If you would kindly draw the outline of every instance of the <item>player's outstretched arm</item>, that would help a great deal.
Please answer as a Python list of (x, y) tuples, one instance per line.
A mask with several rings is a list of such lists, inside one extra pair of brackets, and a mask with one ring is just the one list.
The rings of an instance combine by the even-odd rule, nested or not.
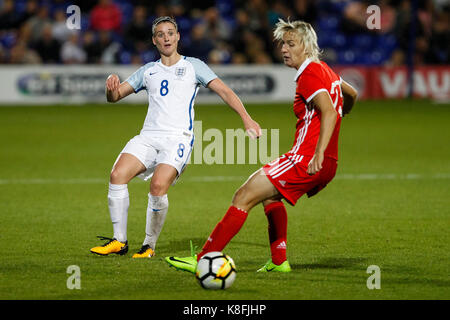
[(258, 123), (252, 119), (250, 115), (247, 112), (243, 104), (239, 98), (232, 89), (227, 86), (223, 81), (217, 78), (208, 83), (207, 87), (209, 88), (221, 97), (223, 101), (239, 114), (244, 124), (245, 129), (248, 135), (253, 139), (257, 138), (262, 135), (261, 129)]
[(344, 100), (343, 107), (343, 116), (344, 116), (350, 112), (357, 99), (357, 90), (350, 85), (350, 84), (345, 81), (342, 81), (341, 86), (342, 91)]
[(114, 74), (112, 74), (108, 76), (108, 77), (105, 84), (106, 93), (106, 97), (108, 102), (116, 102), (134, 92), (133, 88), (127, 81), (120, 83), (120, 80), (118, 76)]

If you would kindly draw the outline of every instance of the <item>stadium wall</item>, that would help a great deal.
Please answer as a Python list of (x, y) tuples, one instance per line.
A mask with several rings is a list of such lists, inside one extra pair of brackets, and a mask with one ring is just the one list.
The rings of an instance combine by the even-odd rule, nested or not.
[[(137, 69), (137, 66), (107, 66), (103, 65), (77, 66), (34, 66), (1, 66), (0, 71), (0, 105), (19, 105), (100, 103), (105, 102), (104, 86), (106, 77), (112, 73), (117, 73), (122, 81)], [(236, 91), (243, 101), (263, 103), (268, 102), (292, 102), (295, 88), (294, 78), (296, 71), (282, 65), (260, 66), (251, 66), (218, 66), (212, 68), (228, 85)], [(333, 68), (347, 81), (357, 88), (361, 99), (405, 98), (408, 94), (408, 71), (406, 67), (400, 67), (334, 66)], [(416, 69), (413, 77), (414, 81), (413, 90), (414, 96), (422, 98), (427, 97), (446, 101), (450, 100), (450, 66), (423, 66)], [(218, 96), (203, 88), (199, 92), (197, 103), (222, 102)], [(122, 103), (146, 103), (146, 93), (141, 93), (129, 96)]]

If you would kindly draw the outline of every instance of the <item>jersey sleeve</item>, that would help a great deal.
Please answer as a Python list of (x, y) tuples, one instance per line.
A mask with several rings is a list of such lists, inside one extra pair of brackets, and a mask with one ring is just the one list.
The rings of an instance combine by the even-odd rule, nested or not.
[(185, 58), (193, 65), (195, 72), (197, 81), (203, 86), (206, 87), (210, 81), (211, 81), (218, 77), (209, 67), (209, 66), (199, 59), (190, 57)]
[(322, 81), (319, 77), (311, 73), (307, 73), (302, 75), (298, 80), (298, 91), (306, 101), (308, 103), (319, 93), (324, 91), (328, 91)]
[(133, 88), (135, 92), (136, 93), (143, 89), (145, 89), (144, 76), (144, 72), (151, 66), (151, 62), (141, 67), (128, 77), (125, 81), (129, 83)]

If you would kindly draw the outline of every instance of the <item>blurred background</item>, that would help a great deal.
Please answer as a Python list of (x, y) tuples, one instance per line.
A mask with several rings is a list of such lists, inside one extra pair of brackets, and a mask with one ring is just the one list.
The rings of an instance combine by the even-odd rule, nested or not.
[[(449, 56), (450, 50), (450, 0), (378, 0), (364, 1), (342, 0), (208, 0), (199, 1), (185, 0), (144, 1), (140, 0), (55, 1), (35, 0), (0, 0), (0, 70), (5, 70), (1, 65), (47, 65), (58, 66), (77, 65), (113, 67), (141, 65), (160, 58), (151, 41), (151, 23), (156, 17), (166, 15), (174, 17), (177, 21), (181, 35), (180, 54), (201, 58), (226, 78), (228, 71), (239, 70), (236, 66), (248, 65), (250, 72), (252, 66), (280, 66), (282, 62), (277, 43), (273, 41), (273, 29), (279, 18), (300, 19), (311, 23), (317, 32), (323, 60), (335, 67), (342, 77), (360, 89), (362, 98), (421, 96), (447, 101), (450, 84)], [(9, 88), (23, 94), (49, 93), (39, 88), (54, 85), (46, 80), (56, 77), (39, 75), (40, 83), (30, 84), (30, 79), (36, 77), (29, 73), (27, 77), (19, 76)], [(73, 3), (81, 8), (81, 29), (73, 31), (67, 28), (66, 21), (71, 14), (65, 11)], [(366, 9), (371, 5), (377, 5), (380, 10), (379, 29), (370, 30), (366, 25), (370, 15)], [(260, 79), (263, 84), (258, 90), (267, 91), (277, 87), (277, 76), (284, 77), (278, 73), (269, 72), (271, 76)], [(290, 100), (284, 93), (277, 94), (272, 100)], [(124, 77), (137, 68), (124, 69)], [(249, 84), (236, 84), (236, 90), (242, 89)], [(17, 68), (8, 69), (7, 73), (16, 72)], [(97, 91), (99, 97), (103, 95), (102, 88)], [(240, 81), (236, 76), (229, 81)], [(10, 102), (22, 101), (12, 98)]]
[[(450, 299), (449, 263), (450, 259), (450, 125), (449, 0), (338, 1), (278, 0), (119, 1), (103, 0), (76, 1), (0, 0), (0, 238), (3, 244), (0, 262), (0, 299), (240, 299), (244, 300), (279, 299)], [(158, 244), (158, 256), (187, 256), (189, 239), (200, 246), (227, 207), (235, 190), (264, 163), (251, 164), (250, 159), (274, 158), (292, 147), (297, 119), (292, 111), (296, 69), (284, 67), (271, 33), (278, 18), (303, 19), (313, 24), (325, 59), (340, 76), (359, 89), (358, 103), (341, 124), (338, 172), (333, 182), (314, 199), (302, 198), (295, 208), (289, 208), (289, 259), (295, 272), (282, 282), (272, 277), (265, 280), (254, 272), (268, 255), (267, 220), (260, 206), (227, 252), (238, 263), (239, 277), (231, 291), (216, 294), (199, 289), (195, 282), (184, 281), (159, 258), (148, 263), (137, 263), (128, 258), (93, 259), (88, 250), (97, 243), (96, 235), (111, 235), (111, 224), (107, 206), (108, 178), (115, 159), (129, 139), (139, 133), (149, 107), (145, 89), (114, 104), (105, 102), (105, 79), (113, 72), (123, 81), (145, 63), (159, 58), (150, 41), (152, 19), (166, 14), (176, 18), (181, 35), (180, 54), (201, 58), (239, 95), (250, 115), (267, 131), (258, 141), (258, 150), (227, 135), (242, 128), (242, 120), (208, 89), (201, 88), (195, 101), (195, 142), (190, 165), (170, 194), (171, 208)], [(128, 185), (132, 199), (128, 221), (130, 250), (138, 249), (143, 238), (149, 186), (136, 178)], [(381, 266), (383, 290), (367, 290), (368, 265)], [(68, 265), (81, 266), (82, 290), (67, 290)], [(81, 14), (80, 29), (74, 32), (67, 28), (68, 6), (79, 5)], [(380, 8), (380, 29), (369, 30), (367, 9), (373, 4)], [(239, 164), (238, 154), (245, 154), (246, 164)], [(231, 157), (237, 165), (225, 165)]]
[[(323, 50), (323, 59), (331, 64), (402, 65), (407, 64), (408, 50), (412, 50), (410, 33), (413, 26), (415, 51), (413, 58), (415, 64), (448, 64), (450, 48), (450, 2), (446, 0), (424, 0), (416, 1), (396, 0), (363, 1), (341, 0), (221, 0), (185, 1), (181, 0), (147, 1), (132, 0), (118, 1), (109, 0), (79, 1), (0, 0), (0, 64), (71, 64), (75, 63), (128, 64), (142, 64), (157, 58), (158, 54), (151, 43), (151, 23), (156, 16), (168, 15), (176, 18), (181, 36), (180, 53), (197, 57), (211, 64), (261, 64), (282, 63), (279, 51), (272, 37), (273, 28), (278, 19), (300, 19), (311, 23), (317, 32), (320, 46)], [(66, 7), (74, 3), (81, 8), (81, 31), (75, 33), (66, 28)], [(381, 30), (369, 30), (365, 24), (369, 15), (366, 11), (370, 4), (377, 4), (381, 10)], [(417, 21), (411, 24), (411, 11), (416, 11)]]

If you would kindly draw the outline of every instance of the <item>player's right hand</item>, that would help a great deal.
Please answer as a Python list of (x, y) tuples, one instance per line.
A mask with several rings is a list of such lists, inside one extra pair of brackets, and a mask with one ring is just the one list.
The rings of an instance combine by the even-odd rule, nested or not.
[(250, 118), (250, 119), (245, 121), (244, 124), (246, 131), (250, 138), (255, 139), (259, 138), (262, 134), (262, 131), (259, 124), (257, 122)]
[(120, 85), (120, 81), (119, 77), (115, 74), (110, 74), (106, 80), (106, 89), (109, 91), (117, 91)]
[(307, 172), (309, 175), (313, 175), (320, 171), (322, 169), (322, 165), (324, 160), (324, 153), (322, 152), (316, 152), (310, 161), (308, 165)]

